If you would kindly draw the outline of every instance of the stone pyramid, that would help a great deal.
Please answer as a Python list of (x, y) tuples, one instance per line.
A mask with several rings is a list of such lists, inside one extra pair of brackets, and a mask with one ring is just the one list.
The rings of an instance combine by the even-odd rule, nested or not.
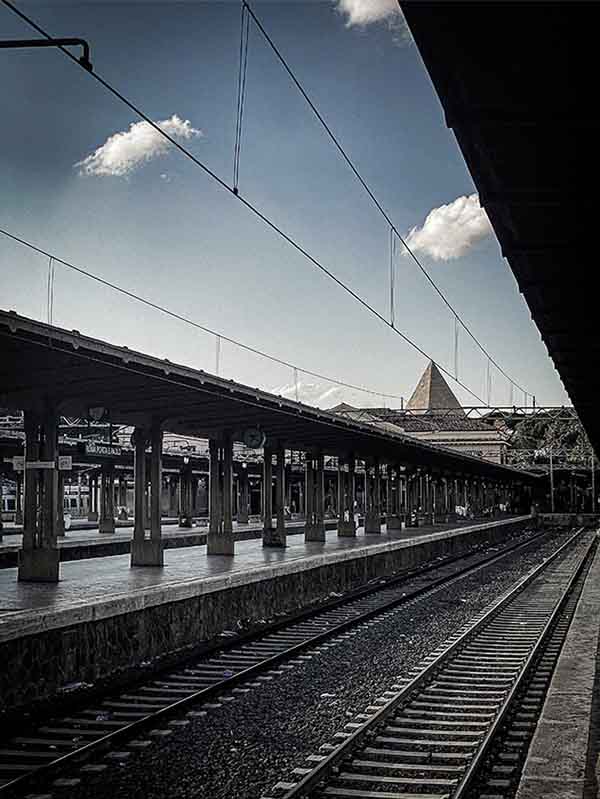
[(450, 410), (458, 415), (464, 416), (465, 412), (450, 388), (437, 366), (430, 361), (405, 408), (414, 412), (431, 413), (439, 413)]

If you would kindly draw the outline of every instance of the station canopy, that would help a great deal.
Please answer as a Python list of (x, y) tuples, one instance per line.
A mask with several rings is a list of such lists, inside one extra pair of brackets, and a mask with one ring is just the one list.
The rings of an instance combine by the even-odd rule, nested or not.
[(12, 311), (0, 311), (0, 407), (42, 412), (50, 400), (59, 414), (86, 418), (91, 409), (105, 409), (113, 423), (146, 427), (154, 420), (159, 420), (167, 431), (205, 438), (218, 438), (227, 430), (237, 442), (243, 439), (245, 430), (258, 429), (265, 434), (269, 445), (342, 456), (354, 453), (359, 458), (380, 457), (383, 461), (430, 468), (451, 473), (532, 483), (537, 478), (525, 472), (415, 440), (399, 432), (392, 432), (232, 381), (162, 359), (157, 358), (20, 316)]
[[(600, 348), (598, 268), (596, 258), (598, 214), (600, 117), (598, 101), (598, 3), (576, 2), (429, 2), (400, 2), (411, 32), (443, 106), (447, 123), (454, 133), (501, 246), (549, 352), (596, 452), (600, 455), (599, 373), (597, 366)], [(486, 298), (493, 313), (494, 297)]]

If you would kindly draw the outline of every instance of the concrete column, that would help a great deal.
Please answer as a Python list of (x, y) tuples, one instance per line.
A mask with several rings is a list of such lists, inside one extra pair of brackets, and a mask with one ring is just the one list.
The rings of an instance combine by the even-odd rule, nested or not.
[(418, 472), (414, 471), (410, 473), (409, 488), (410, 510), (409, 509), (411, 526), (418, 526), (419, 522), (420, 508), (421, 482), (421, 476)]
[(338, 507), (339, 511), (338, 528), (338, 536), (343, 537), (352, 537), (356, 536), (356, 526), (354, 516), (355, 476), (355, 457), (351, 455), (344, 464), (340, 458), (338, 465)]
[(117, 504), (119, 508), (117, 516), (120, 521), (128, 521), (127, 496), (127, 478), (125, 473), (120, 473), (117, 480)]
[(381, 534), (381, 505), (380, 464), (379, 459), (375, 458), (373, 462), (373, 472), (372, 479), (368, 480), (368, 486), (367, 509), (365, 517), (365, 534)]
[(233, 515), (233, 443), (229, 434), (224, 434), (219, 441), (212, 439), (209, 442), (210, 472), (209, 479), (209, 531), (207, 539), (207, 555), (223, 555), (230, 556), (234, 555), (234, 541), (232, 525)]
[(238, 524), (248, 524), (249, 516), (249, 487), (248, 474), (246, 464), (240, 464), (238, 475), (238, 489), (239, 493), (238, 498), (238, 509), (237, 520)]
[(314, 510), (314, 462), (312, 456), (307, 454), (305, 462), (305, 512), (307, 524), (313, 521), (312, 520)]
[(298, 513), (298, 503), (296, 497), (297, 492), (296, 483), (291, 463), (290, 465), (286, 465), (285, 474), (286, 499), (285, 504), (289, 511), (290, 515)]
[(160, 563), (154, 565), (163, 565), (162, 536), (162, 514), (161, 510), (162, 498), (162, 447), (163, 435), (160, 423), (156, 422), (152, 425), (151, 434), (151, 453), (150, 468), (151, 490), (151, 529), (150, 540), (157, 552), (157, 560), (160, 559)]
[(278, 447), (276, 454), (276, 472), (275, 477), (276, 499), (275, 516), (276, 514), (276, 527), (271, 537), (269, 544), (265, 544), (264, 538), (262, 544), (271, 546), (286, 547), (285, 514), (284, 516), (285, 498), (285, 451), (283, 447)]
[(262, 500), (263, 520), (263, 546), (268, 546), (277, 545), (273, 527), (273, 472), (272, 467), (273, 451), (271, 447), (265, 446), (263, 454), (263, 478), (262, 482), (263, 496)]
[(316, 456), (307, 453), (306, 464), (306, 509), (305, 540), (324, 543), (326, 539), (324, 523), (324, 458), (322, 452)]
[(406, 518), (406, 526), (409, 527), (412, 523), (412, 474), (408, 468), (407, 468), (404, 474), (405, 486), (405, 500), (404, 511)]
[(22, 526), (23, 521), (22, 498), (23, 478), (20, 472), (15, 473), (16, 488), (16, 492), (15, 499), (16, 503), (15, 518), (15, 524), (21, 524)]
[(393, 467), (388, 464), (388, 489), (389, 493), (388, 502), (388, 514), (386, 522), (386, 528), (388, 532), (392, 532), (402, 529), (401, 496), (401, 474), (399, 465), (397, 464)]
[[(55, 582), (59, 581), (59, 554), (56, 543), (57, 497), (57, 467), (43, 470), (25, 469), (25, 508), (23, 542), (18, 559), (18, 581)], [(25, 443), (25, 461), (42, 460), (56, 462), (58, 446), (58, 421), (55, 409), (50, 406), (41, 418), (26, 411), (24, 415)]]
[(100, 511), (99, 532), (105, 534), (111, 534), (115, 532), (113, 496), (113, 469), (109, 466), (103, 466), (101, 476), (100, 507)]
[(95, 473), (88, 472), (88, 521), (98, 521), (97, 500), (97, 478)]
[[(131, 566), (146, 566), (161, 567), (163, 563), (162, 541), (158, 530), (154, 529), (151, 522), (150, 537), (146, 535), (147, 497), (146, 451), (149, 436), (147, 430), (143, 428), (136, 428), (133, 435), (134, 448), (134, 534), (131, 553)], [(160, 526), (160, 485), (162, 433), (158, 424), (153, 424), (150, 436), (152, 448), (150, 471), (151, 475), (151, 492), (153, 509), (157, 501), (159, 510), (158, 521)], [(152, 490), (156, 485), (158, 489)]]
[(211, 438), (209, 441), (209, 533), (211, 532), (215, 535), (219, 535), (221, 527), (222, 512), (221, 505), (220, 476), (220, 463), (218, 442)]
[(179, 527), (191, 528), (193, 524), (191, 501), (191, 466), (188, 462), (184, 467), (180, 475), (179, 484)]
[(305, 474), (304, 479), (300, 478), (298, 481), (298, 498), (299, 502), (298, 509), (298, 513), (302, 516), (306, 517), (305, 494), (305, 482), (306, 476)]
[(64, 473), (60, 471), (57, 471), (57, 506), (56, 529), (56, 533), (57, 537), (65, 537), (64, 511)]
[(192, 518), (199, 515), (198, 501), (199, 479), (193, 475), (193, 472), (190, 477), (190, 512)]

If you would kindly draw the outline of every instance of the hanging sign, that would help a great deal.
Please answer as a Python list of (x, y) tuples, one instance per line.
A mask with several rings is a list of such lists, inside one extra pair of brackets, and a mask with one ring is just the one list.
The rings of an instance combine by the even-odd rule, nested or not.
[(122, 448), (117, 445), (107, 444), (100, 442), (88, 441), (85, 445), (85, 455), (92, 455), (114, 457), (119, 457), (122, 453)]
[(24, 464), (26, 469), (54, 469), (56, 465), (54, 461), (28, 461)]
[(72, 471), (72, 455), (63, 455), (58, 457), (58, 467), (59, 471)]
[(15, 471), (24, 471), (24, 464), (25, 460), (24, 456), (14, 456), (11, 458), (5, 458), (4, 461), (7, 462), (12, 462), (14, 472)]

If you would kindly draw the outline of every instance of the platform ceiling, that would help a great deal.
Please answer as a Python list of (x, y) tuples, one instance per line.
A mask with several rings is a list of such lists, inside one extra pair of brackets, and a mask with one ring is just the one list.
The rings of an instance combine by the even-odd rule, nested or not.
[(375, 427), (203, 372), (85, 336), (76, 331), (63, 330), (5, 311), (0, 311), (0, 407), (41, 411), (48, 399), (57, 404), (57, 412), (67, 416), (86, 417), (91, 406), (109, 409), (111, 421), (116, 424), (148, 426), (154, 418), (160, 420), (167, 431), (192, 436), (218, 438), (226, 429), (239, 441), (245, 429), (258, 427), (266, 434), (268, 444), (275, 445), (278, 441), (287, 448), (336, 455), (354, 453), (360, 458), (379, 456), (384, 460), (460, 473), (532, 482), (537, 479), (519, 470), (460, 454)]
[(600, 377), (597, 366), (600, 349), (600, 293), (596, 252), (598, 231), (599, 147), (597, 2), (426, 2), (400, 2), (413, 36), (443, 106), (447, 123), (454, 133), (505, 255), (570, 397), (595, 448), (600, 455), (600, 416), (597, 411)]

